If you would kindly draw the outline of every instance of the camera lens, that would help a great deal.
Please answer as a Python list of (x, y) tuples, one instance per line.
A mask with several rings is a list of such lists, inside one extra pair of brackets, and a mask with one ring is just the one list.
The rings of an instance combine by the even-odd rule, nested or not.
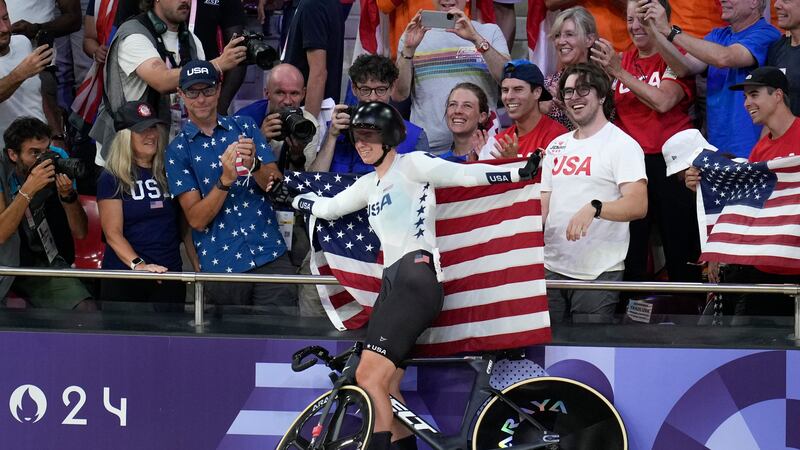
[(312, 122), (303, 118), (304, 119), (298, 120), (292, 124), (291, 129), (291, 135), (299, 140), (304, 141), (310, 140), (316, 132), (316, 128)]
[(273, 48), (267, 45), (265, 45), (260, 51), (256, 52), (254, 56), (255, 63), (263, 70), (268, 70), (272, 68), (275, 62), (278, 58), (277, 51)]
[(56, 173), (63, 173), (73, 180), (84, 177), (86, 173), (86, 166), (80, 159), (74, 158), (60, 158), (56, 160)]
[(446, 16), (448, 20), (452, 20), (454, 19), (454, 15), (450, 13), (446, 13), (448, 14)]
[(306, 142), (312, 138), (316, 132), (316, 127), (314, 123), (304, 117), (303, 112), (300, 108), (287, 107), (280, 111), (280, 115), (282, 123), (282, 127), (281, 134), (274, 140), (284, 140), (288, 135), (294, 139)]

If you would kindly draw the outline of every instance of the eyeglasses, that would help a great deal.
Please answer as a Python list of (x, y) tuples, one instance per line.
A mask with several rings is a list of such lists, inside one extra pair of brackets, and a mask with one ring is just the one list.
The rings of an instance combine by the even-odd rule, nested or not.
[(564, 100), (572, 99), (577, 92), (578, 97), (584, 97), (588, 95), (591, 91), (591, 86), (587, 85), (581, 85), (576, 88), (565, 88), (561, 91), (561, 95)]
[(216, 94), (217, 90), (217, 86), (213, 86), (202, 89), (190, 89), (183, 91), (184, 94), (187, 98), (194, 99), (198, 98), (201, 93), (202, 93), (204, 97), (210, 97)]
[(377, 96), (382, 96), (386, 95), (390, 87), (386, 86), (382, 86), (374, 88), (366, 87), (367, 86), (362, 86), (355, 89), (364, 97), (370, 96), (374, 91)]

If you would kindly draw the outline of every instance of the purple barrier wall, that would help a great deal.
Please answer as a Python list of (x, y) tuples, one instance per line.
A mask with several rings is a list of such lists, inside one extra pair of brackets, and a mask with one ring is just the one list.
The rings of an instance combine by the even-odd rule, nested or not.
[[(1, 332), (0, 337), (0, 449), (98, 449), (241, 450), (273, 448), (298, 411), (328, 388), (327, 372), (320, 367), (295, 375), (289, 367), (290, 354), (310, 341), (293, 340), (50, 333)], [(550, 346), (529, 349), (528, 358), (552, 375), (573, 378), (589, 384), (614, 401), (628, 428), (631, 449), (800, 449), (800, 351), (753, 351), (745, 350), (572, 347)], [(457, 369), (411, 369), (404, 386), (410, 407), (445, 430), (453, 429), (463, 395), (469, 388), (468, 373)], [(329, 341), (322, 344), (333, 351), (345, 349), (350, 343)]]

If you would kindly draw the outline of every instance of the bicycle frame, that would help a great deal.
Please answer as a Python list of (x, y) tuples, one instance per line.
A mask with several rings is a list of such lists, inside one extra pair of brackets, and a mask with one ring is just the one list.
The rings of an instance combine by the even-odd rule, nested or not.
[[(333, 386), (329, 398), (335, 398), (342, 386), (349, 385), (356, 385), (355, 372), (360, 360), (360, 355), (361, 347), (359, 342), (353, 348), (353, 352), (348, 356), (345, 365), (338, 376), (335, 372), (329, 373)], [(315, 429), (315, 433), (320, 432), (321, 434), (314, 436), (309, 446), (309, 450), (320, 450), (323, 441), (317, 438), (324, 437), (325, 433), (330, 432), (330, 424), (331, 418), (329, 414), (333, 402), (328, 401), (321, 412), (319, 423)], [(335, 426), (338, 430), (339, 423)]]
[(555, 438), (554, 443), (558, 443), (558, 437), (542, 427), (539, 423), (517, 405), (506, 397), (499, 391), (490, 386), (490, 379), (497, 355), (481, 356), (450, 357), (442, 358), (423, 358), (411, 359), (403, 362), (409, 366), (429, 366), (455, 364), (467, 364), (475, 373), (469, 398), (463, 415), (458, 434), (452, 435), (444, 435), (437, 429), (418, 416), (400, 401), (390, 395), (394, 416), (420, 438), (435, 450), (467, 450), (471, 448), (469, 444), (472, 428), (472, 422), (482, 407), (492, 396), (496, 396), (519, 414), (521, 418), (531, 423), (542, 432), (543, 438), (542, 444), (520, 445), (515, 446), (516, 449), (529, 450), (540, 448), (549, 445), (548, 440)]
[[(469, 399), (464, 411), (458, 433), (453, 435), (443, 435), (440, 431), (420, 417), (404, 404), (390, 395), (390, 400), (394, 416), (411, 431), (435, 450), (469, 450), (473, 420), (487, 401), (495, 396), (519, 414), (520, 419), (531, 424), (540, 431), (542, 436), (539, 443), (515, 445), (517, 450), (532, 450), (546, 447), (559, 442), (559, 436), (547, 430), (537, 421), (499, 391), (490, 386), (490, 379), (494, 365), (497, 360), (509, 358), (511, 353), (499, 353), (479, 356), (410, 359), (403, 362), (406, 366), (432, 366), (466, 364), (475, 372)], [(356, 343), (350, 351), (333, 358), (328, 357), (324, 348), (317, 357), (323, 359), (328, 366), (335, 370), (329, 374), (333, 387), (329, 398), (335, 398), (344, 385), (356, 385), (355, 372), (360, 361), (361, 343)], [(318, 423), (314, 430), (314, 435), (308, 448), (312, 450), (320, 449), (327, 433), (331, 430), (331, 417), (329, 413), (333, 402), (327, 402), (321, 411)], [(293, 369), (300, 371), (311, 366), (313, 362), (301, 363), (304, 357), (316, 351), (311, 346), (306, 353), (297, 352), (294, 357)], [(340, 425), (334, 424), (334, 434)]]

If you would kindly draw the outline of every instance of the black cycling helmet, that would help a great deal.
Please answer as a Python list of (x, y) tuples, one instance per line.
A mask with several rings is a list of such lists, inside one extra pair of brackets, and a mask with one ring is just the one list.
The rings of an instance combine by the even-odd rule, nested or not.
[(350, 129), (369, 129), (381, 131), (381, 136), (384, 147), (394, 148), (401, 144), (406, 138), (406, 128), (405, 123), (400, 113), (391, 105), (381, 102), (367, 102), (358, 105), (351, 117), (350, 124)]

